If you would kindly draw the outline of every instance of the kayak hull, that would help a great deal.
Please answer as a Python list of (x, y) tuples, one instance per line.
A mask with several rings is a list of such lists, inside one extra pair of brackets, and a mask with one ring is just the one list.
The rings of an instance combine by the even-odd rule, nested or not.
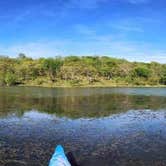
[(49, 166), (71, 166), (71, 165), (66, 156), (63, 148), (61, 145), (58, 145), (55, 150), (54, 154), (53, 154), (51, 159), (49, 163)]

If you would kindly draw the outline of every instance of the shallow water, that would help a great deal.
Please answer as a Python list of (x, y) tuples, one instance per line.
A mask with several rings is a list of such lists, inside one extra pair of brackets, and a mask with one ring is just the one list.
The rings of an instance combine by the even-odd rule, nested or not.
[(40, 88), (12, 87), (10, 88), (0, 88), (0, 165), (12, 165), (43, 166), (47, 165), (54, 148), (58, 144), (62, 144), (65, 148), (66, 152), (72, 151), (78, 162), (82, 166), (138, 166), (166, 166), (166, 88), (68, 88), (56, 88), (58, 89)]

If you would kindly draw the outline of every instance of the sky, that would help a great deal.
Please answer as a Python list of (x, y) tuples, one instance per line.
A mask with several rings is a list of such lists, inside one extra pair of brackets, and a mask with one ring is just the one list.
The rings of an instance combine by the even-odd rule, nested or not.
[(68, 55), (103, 55), (126, 59), (130, 61), (141, 61), (146, 62), (155, 61), (163, 63), (166, 63), (166, 0), (6, 0), (4, 1), (0, 1), (0, 55), (7, 55), (11, 57), (15, 57), (20, 53), (24, 53), (28, 56), (35, 58), (44, 57), (53, 57), (59, 55), (67, 56)]

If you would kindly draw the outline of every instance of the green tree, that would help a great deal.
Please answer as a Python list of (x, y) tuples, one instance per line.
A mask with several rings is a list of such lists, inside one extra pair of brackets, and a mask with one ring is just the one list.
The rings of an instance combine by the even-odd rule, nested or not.
[(52, 82), (54, 82), (56, 78), (57, 74), (57, 73), (60, 69), (63, 64), (63, 60), (62, 62), (61, 58), (54, 58), (56, 59), (52, 58), (47, 58), (49, 59), (43, 59), (43, 67), (45, 71), (46, 71)]
[(26, 59), (27, 58), (25, 54), (23, 53), (19, 53), (18, 58), (21, 59)]
[(137, 67), (134, 69), (134, 73), (136, 77), (141, 77), (148, 78), (150, 75), (150, 70), (148, 68), (144, 67), (140, 66), (142, 67)]
[(163, 65), (161, 73), (160, 81), (159, 79), (160, 84), (166, 85), (166, 65)]

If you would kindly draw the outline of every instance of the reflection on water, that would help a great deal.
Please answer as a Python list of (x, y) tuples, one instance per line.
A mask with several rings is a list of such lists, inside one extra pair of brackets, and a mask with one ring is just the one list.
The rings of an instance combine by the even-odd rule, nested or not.
[(119, 166), (149, 166), (166, 166), (166, 88), (92, 88), (58, 89), (36, 88), (0, 88), (0, 165), (41, 165), (43, 166), (47, 164), (56, 144), (62, 144), (67, 151), (72, 151), (81, 165), (90, 166), (106, 166), (110, 165)]

